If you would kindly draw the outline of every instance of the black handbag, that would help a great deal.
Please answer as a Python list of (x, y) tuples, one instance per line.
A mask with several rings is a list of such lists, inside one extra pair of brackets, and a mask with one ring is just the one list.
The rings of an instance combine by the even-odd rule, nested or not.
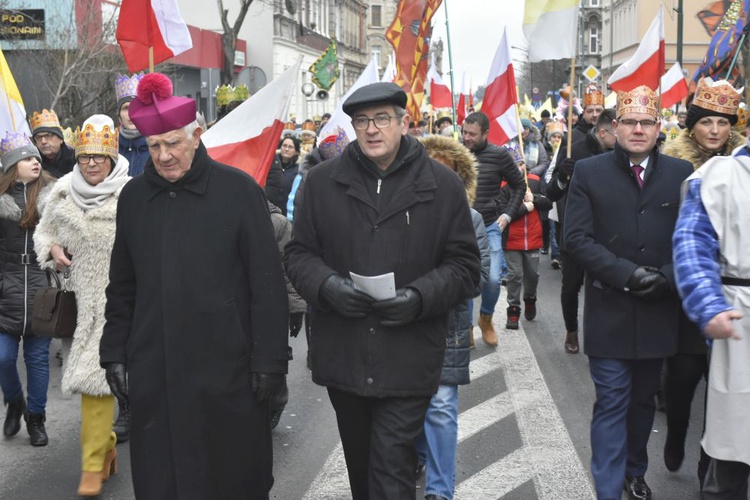
[[(52, 272), (48, 270), (47, 275), (50, 282), (55, 281), (56, 287), (41, 288), (35, 293), (32, 311), (32, 331), (35, 335), (57, 338), (72, 338), (76, 329), (77, 319), (77, 307), (75, 293), (65, 288), (56, 272)], [(64, 284), (69, 277), (69, 271), (65, 270)]]

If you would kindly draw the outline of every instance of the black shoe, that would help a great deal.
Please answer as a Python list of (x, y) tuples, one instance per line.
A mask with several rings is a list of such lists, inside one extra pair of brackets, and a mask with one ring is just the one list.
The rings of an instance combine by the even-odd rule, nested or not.
[(519, 322), (521, 311), (520, 306), (509, 306), (507, 309), (507, 315), (506, 328), (508, 329), (517, 330), (519, 327)]
[(21, 420), (26, 410), (26, 403), (23, 394), (18, 401), (12, 403), (8, 403), (7, 406), (6, 418), (4, 424), (4, 437), (10, 437), (14, 436), (21, 430)]
[(669, 471), (674, 472), (680, 468), (684, 458), (684, 433), (682, 441), (676, 436), (677, 432), (669, 432), (668, 429), (664, 450), (664, 462), (666, 467)]
[(624, 489), (627, 493), (628, 498), (631, 500), (649, 500), (653, 497), (650, 489), (646, 483), (643, 476), (625, 476)]
[(551, 261), (551, 266), (552, 268), (557, 270), (561, 268), (561, 263), (559, 259), (555, 258), (554, 257)]
[(535, 319), (537, 313), (536, 304), (536, 299), (524, 299), (524, 315), (525, 319), (530, 321)]
[(130, 419), (131, 415), (129, 407), (129, 404), (118, 404), (118, 416), (113, 426), (113, 431), (116, 435), (117, 439), (117, 444), (123, 443), (129, 441)]
[(541, 249), (540, 252), (543, 255), (547, 255), (549, 253), (548, 249)]
[(31, 445), (36, 447), (48, 445), (48, 436), (47, 436), (44, 424), (46, 417), (45, 413), (27, 413), (25, 416), (27, 431), (29, 433)]
[(270, 419), (271, 425), (271, 430), (275, 429), (277, 426), (283, 413), (283, 410), (273, 410), (275, 411), (271, 411), (271, 415)]

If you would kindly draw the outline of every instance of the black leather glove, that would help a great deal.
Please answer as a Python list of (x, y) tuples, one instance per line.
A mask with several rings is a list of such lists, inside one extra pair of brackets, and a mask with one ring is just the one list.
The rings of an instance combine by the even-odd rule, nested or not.
[(373, 304), (373, 308), (380, 317), (380, 324), (384, 326), (402, 326), (412, 322), (418, 317), (422, 309), (422, 298), (419, 292), (413, 288), (403, 288), (397, 290), (394, 298), (376, 302)]
[(556, 166), (556, 170), (560, 173), (558, 173), (558, 178), (564, 181), (568, 181), (572, 177), (575, 163), (575, 160), (569, 158), (565, 158)]
[(289, 333), (291, 337), (296, 337), (300, 331), (302, 326), (303, 317), (304, 313), (291, 313), (289, 316)]
[(120, 403), (125, 402), (125, 404), (129, 404), (126, 370), (124, 363), (112, 362), (105, 364), (105, 377), (112, 393)]
[(646, 266), (638, 266), (629, 279), (626, 285), (633, 296), (643, 299), (656, 299), (664, 297), (669, 293), (671, 288), (667, 279), (657, 268)]
[(322, 284), (320, 293), (326, 304), (335, 311), (343, 316), (353, 318), (363, 318), (372, 311), (372, 306), (374, 299), (368, 295), (355, 289), (351, 280), (337, 275), (332, 275)]
[(285, 374), (271, 373), (253, 373), (252, 375), (251, 386), (258, 402), (275, 398), (282, 394), (286, 386)]

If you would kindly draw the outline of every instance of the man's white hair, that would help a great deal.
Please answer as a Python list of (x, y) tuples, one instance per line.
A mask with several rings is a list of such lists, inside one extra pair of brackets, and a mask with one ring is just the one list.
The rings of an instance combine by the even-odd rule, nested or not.
[(195, 120), (182, 128), (188, 138), (192, 138), (193, 134), (196, 129), (200, 127), (198, 120)]

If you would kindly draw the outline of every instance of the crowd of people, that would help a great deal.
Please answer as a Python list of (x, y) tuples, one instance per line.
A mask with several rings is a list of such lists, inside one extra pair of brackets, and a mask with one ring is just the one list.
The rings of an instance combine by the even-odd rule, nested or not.
[[(452, 114), (409, 118), (406, 93), (392, 82), (361, 86), (343, 103), (356, 137), (340, 131), (318, 138), (330, 114), (285, 127), (266, 178), (258, 180), (212, 159), (200, 139), (205, 127), (193, 99), (174, 96), (168, 77), (155, 73), (116, 78), (118, 125), (101, 113), (89, 117), (68, 143), (55, 111), (45, 110), (30, 116), (32, 138), (9, 132), (0, 143), (0, 386), (7, 406), (3, 433), (12, 439), (25, 423), (32, 446), (45, 446), (50, 337), (37, 336), (30, 324), (34, 295), (59, 271), (79, 308), (74, 336), (62, 342), (62, 392), (81, 395), (81, 496), (99, 496), (104, 481), (117, 471), (117, 443), (129, 441), (133, 484), (137, 498), (268, 498), (273, 483), (271, 434), (290, 396), (285, 377), (291, 354), (287, 339), (305, 330), (312, 381), (326, 387), (336, 415), (353, 499), (416, 498), (415, 473), (424, 475), (426, 500), (453, 500), (455, 487), (459, 386), (470, 383), (469, 363), (475, 323), (486, 346), (498, 346), (496, 311), (502, 285), (507, 287), (504, 325), (509, 331), (555, 309), (537, 310), (541, 255), (560, 271), (561, 353), (586, 353), (596, 397), (591, 424), (591, 470), (598, 499), (649, 499), (647, 447), (660, 391), (665, 402), (668, 432), (662, 460), (670, 472), (682, 467), (686, 446), (700, 447), (699, 482), (704, 499), (746, 499), (750, 466), (750, 427), (742, 424), (749, 408), (747, 313), (748, 261), (742, 231), (750, 185), (750, 148), (738, 112), (741, 96), (727, 81), (701, 80), (690, 105), (677, 118), (675, 139), (659, 138), (665, 119), (655, 92), (645, 86), (618, 93), (616, 109), (604, 109), (604, 95), (594, 84), (586, 87), (581, 100), (567, 89), (557, 113), (519, 119), (519, 136), (506, 144), (491, 144), (489, 116), (473, 109), (455, 129)], [(686, 443), (692, 401), (701, 377), (709, 380), (702, 443)], [(392, 288), (381, 295), (366, 289), (361, 277), (375, 278)], [(25, 392), (16, 368), (21, 344), (28, 377)], [(583, 328), (578, 327), (579, 295), (584, 288)]]

